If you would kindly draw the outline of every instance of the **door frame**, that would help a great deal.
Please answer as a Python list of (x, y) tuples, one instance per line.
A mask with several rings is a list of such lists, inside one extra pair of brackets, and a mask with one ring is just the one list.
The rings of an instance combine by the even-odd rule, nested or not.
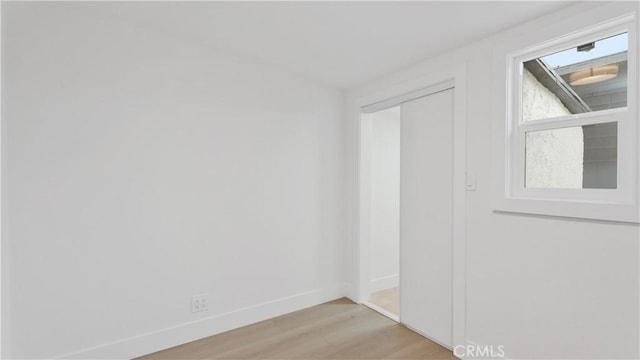
[(444, 90), (443, 85), (452, 83), (454, 91), (453, 138), (453, 194), (452, 261), (453, 265), (452, 274), (452, 347), (466, 344), (466, 133), (467, 111), (467, 63), (463, 62), (452, 66), (441, 68), (436, 72), (375, 91), (370, 92), (351, 101), (348, 106), (349, 116), (355, 123), (355, 133), (357, 137), (356, 160), (357, 164), (356, 219), (357, 225), (355, 230), (357, 234), (353, 254), (353, 262), (355, 266), (354, 291), (352, 299), (361, 304), (368, 302), (370, 275), (370, 215), (371, 207), (369, 189), (362, 184), (370, 184), (370, 172), (368, 160), (369, 153), (363, 150), (370, 146), (370, 139), (362, 134), (364, 130), (362, 114), (363, 110), (382, 109), (397, 105), (408, 100)]

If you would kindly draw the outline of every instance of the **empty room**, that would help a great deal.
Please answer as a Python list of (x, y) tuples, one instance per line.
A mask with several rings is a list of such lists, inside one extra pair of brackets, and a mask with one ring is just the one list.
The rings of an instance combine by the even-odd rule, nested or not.
[(640, 40), (639, 1), (4, 1), (0, 1), (0, 116), (0, 356), (7, 359), (640, 359)]

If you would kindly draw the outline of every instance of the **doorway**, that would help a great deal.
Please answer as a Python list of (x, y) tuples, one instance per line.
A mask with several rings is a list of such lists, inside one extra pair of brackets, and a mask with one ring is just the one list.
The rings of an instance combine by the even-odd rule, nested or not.
[(366, 305), (396, 321), (399, 321), (400, 301), (399, 276), (400, 264), (400, 138), (401, 106), (400, 105), (363, 115), (363, 125), (369, 139), (369, 162), (370, 180), (367, 186), (370, 198), (370, 257), (369, 294)]
[(361, 108), (361, 175), (360, 179), (361, 203), (360, 269), (361, 273), (360, 292), (364, 304), (399, 322), (418, 333), (449, 348), (453, 348), (453, 294), (454, 152), (454, 88), (452, 81)]

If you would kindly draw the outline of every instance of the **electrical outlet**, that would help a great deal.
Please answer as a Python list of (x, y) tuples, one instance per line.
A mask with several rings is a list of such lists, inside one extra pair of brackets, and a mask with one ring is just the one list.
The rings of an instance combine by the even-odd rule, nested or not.
[(192, 301), (191, 305), (193, 313), (198, 312), (209, 310), (208, 309), (207, 295), (196, 295), (196, 296), (192, 296)]

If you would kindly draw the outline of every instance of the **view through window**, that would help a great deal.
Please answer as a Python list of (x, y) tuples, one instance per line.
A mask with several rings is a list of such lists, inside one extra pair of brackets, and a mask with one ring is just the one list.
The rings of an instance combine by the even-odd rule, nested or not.
[[(522, 121), (526, 122), (565, 117), (569, 115), (595, 112), (627, 107), (627, 68), (628, 34), (623, 33), (523, 62), (522, 94)], [(527, 131), (525, 135), (525, 187), (530, 188), (582, 188), (613, 189), (617, 188), (617, 123), (605, 118), (602, 123), (568, 127), (560, 121), (543, 130)]]

